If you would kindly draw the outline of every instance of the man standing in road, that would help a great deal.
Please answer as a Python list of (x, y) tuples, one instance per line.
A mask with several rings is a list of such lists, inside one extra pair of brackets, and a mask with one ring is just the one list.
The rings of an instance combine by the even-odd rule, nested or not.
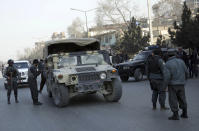
[(168, 53), (169, 58), (165, 65), (166, 69), (168, 69), (168, 72), (169, 74), (167, 78), (168, 82), (169, 100), (169, 104), (171, 109), (173, 113), (173, 115), (167, 119), (172, 120), (179, 120), (178, 110), (178, 103), (179, 105), (179, 106), (182, 110), (183, 111), (181, 115), (182, 118), (188, 118), (187, 111), (187, 104), (185, 94), (185, 90), (184, 86), (186, 82), (186, 78), (188, 77), (188, 71), (186, 66), (183, 60), (176, 58), (176, 55), (174, 51), (170, 51), (172, 52), (168, 52)]
[(38, 66), (39, 70), (41, 73), (41, 77), (40, 88), (39, 93), (42, 93), (42, 91), (46, 81), (45, 70), (44, 72), (45, 66), (44, 61), (41, 59)]
[(19, 73), (17, 69), (13, 66), (14, 62), (11, 58), (9, 61), (8, 59), (8, 65), (9, 65), (6, 69), (4, 76), (7, 80), (8, 84), (7, 94), (8, 104), (10, 104), (10, 97), (12, 89), (14, 90), (15, 100), (16, 103), (18, 103), (18, 100), (17, 87), (18, 89), (17, 85), (17, 81), (20, 76), (19, 77)]
[(33, 65), (29, 68), (28, 73), (28, 80), (31, 93), (32, 98), (33, 100), (33, 104), (36, 105), (41, 105), (43, 104), (39, 102), (38, 99), (38, 93), (37, 80), (37, 76), (41, 75), (40, 74), (40, 71), (39, 73), (37, 66), (38, 68), (39, 61), (36, 59), (33, 60)]
[(155, 49), (152, 53), (148, 58), (146, 66), (146, 71), (148, 79), (149, 79), (152, 91), (153, 91), (152, 96), (153, 109), (155, 110), (156, 109), (156, 105), (158, 97), (159, 97), (159, 103), (162, 110), (167, 110), (170, 108), (165, 107), (166, 93), (166, 87), (164, 83), (164, 66), (163, 61), (160, 56), (161, 50), (159, 49)]

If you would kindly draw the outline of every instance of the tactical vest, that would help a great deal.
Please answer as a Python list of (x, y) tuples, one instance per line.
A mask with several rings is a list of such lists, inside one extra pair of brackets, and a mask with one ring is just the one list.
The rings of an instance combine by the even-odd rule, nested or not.
[(6, 75), (9, 77), (13, 76), (11, 77), (17, 77), (18, 73), (17, 75), (17, 69), (15, 67), (9, 66), (8, 66), (6, 70)]
[(149, 73), (157, 74), (161, 74), (161, 69), (160, 71), (159, 63), (160, 57), (158, 56), (150, 56), (148, 59), (148, 69)]

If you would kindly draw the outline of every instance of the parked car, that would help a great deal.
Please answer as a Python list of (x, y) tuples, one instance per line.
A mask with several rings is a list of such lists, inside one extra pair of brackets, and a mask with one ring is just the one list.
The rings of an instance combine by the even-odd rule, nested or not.
[[(19, 73), (20, 77), (20, 81), (19, 79), (17, 83), (18, 85), (19, 86), (24, 86), (28, 85), (28, 70), (30, 66), (30, 65), (29, 61), (14, 61), (14, 65), (17, 69)], [(5, 78), (4, 85), (7, 90), (7, 85), (8, 87), (7, 83), (8, 83), (6, 79)], [(5, 71), (4, 72), (5, 74)]]
[(145, 74), (145, 64), (148, 57), (152, 52), (152, 50), (147, 50), (149, 51), (142, 51), (135, 56), (134, 59), (127, 62), (121, 63), (117, 65), (116, 66), (117, 69), (120, 77), (123, 82), (128, 81), (129, 77), (134, 77), (136, 81), (139, 81), (143, 79), (143, 75)]

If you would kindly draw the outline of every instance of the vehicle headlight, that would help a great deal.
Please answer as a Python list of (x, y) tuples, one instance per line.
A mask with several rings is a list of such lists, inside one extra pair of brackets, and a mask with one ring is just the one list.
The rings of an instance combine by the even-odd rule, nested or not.
[(107, 76), (106, 73), (102, 73), (101, 72), (100, 77), (103, 81), (104, 78), (105, 80)]
[(59, 80), (63, 79), (63, 76), (64, 75), (60, 74), (57, 76)]

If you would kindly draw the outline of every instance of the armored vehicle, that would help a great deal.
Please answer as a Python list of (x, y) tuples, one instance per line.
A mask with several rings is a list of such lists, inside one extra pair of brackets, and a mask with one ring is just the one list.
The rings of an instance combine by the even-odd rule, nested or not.
[(111, 66), (108, 52), (100, 50), (100, 44), (98, 40), (94, 39), (65, 39), (61, 40), (55, 40), (49, 41), (45, 43), (44, 52), (44, 57), (46, 60), (46, 73), (47, 79), (46, 84), (49, 97), (53, 97), (54, 102), (56, 106), (61, 107), (68, 105), (70, 98), (76, 96), (80, 94), (88, 94), (97, 92), (101, 93), (108, 102), (115, 102), (119, 101), (122, 95), (122, 88), (121, 83), (118, 78), (117, 70)]
[(143, 79), (143, 75), (145, 74), (145, 64), (148, 57), (152, 52), (153, 51), (143, 51), (139, 53), (134, 57), (134, 59), (133, 60), (123, 63), (121, 63), (117, 65), (116, 66), (116, 67), (118, 70), (121, 80), (125, 82), (126, 81), (128, 81), (129, 77), (134, 77), (136, 81), (139, 81)]
[[(120, 74), (120, 79), (124, 82), (128, 81), (129, 77), (134, 77), (135, 81), (141, 81), (143, 79), (143, 75), (147, 74), (146, 73), (145, 69), (146, 67), (146, 62), (149, 56), (150, 55), (151, 55), (154, 49), (157, 49), (157, 47), (154, 47), (152, 45), (150, 50), (145, 50), (138, 53), (134, 58), (134, 59), (127, 62), (122, 63), (118, 64), (115, 66), (118, 71), (119, 76)], [(160, 48), (161, 50), (161, 56), (166, 62), (167, 58), (167, 48)]]

